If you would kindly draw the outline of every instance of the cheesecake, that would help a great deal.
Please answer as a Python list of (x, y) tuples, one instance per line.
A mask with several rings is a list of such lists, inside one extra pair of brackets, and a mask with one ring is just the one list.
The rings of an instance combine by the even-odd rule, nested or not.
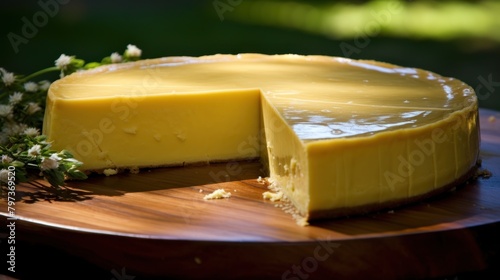
[(193, 57), (168, 57), (100, 67), (67, 76), (53, 83), (48, 92), (43, 131), (55, 149), (67, 149), (83, 164), (82, 169), (90, 171), (167, 166), (253, 159), (259, 158), (268, 171), (269, 180), (276, 191), (281, 192), (305, 221), (363, 213), (416, 201), (447, 190), (468, 179), (475, 170), (479, 152), (479, 126), (477, 98), (472, 88), (457, 79), (442, 76), (429, 71), (372, 61), (322, 56), (240, 54)]

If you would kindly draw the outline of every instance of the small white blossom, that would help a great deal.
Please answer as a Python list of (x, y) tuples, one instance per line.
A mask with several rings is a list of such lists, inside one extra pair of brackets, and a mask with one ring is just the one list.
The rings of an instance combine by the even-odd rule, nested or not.
[(7, 117), (12, 114), (12, 109), (13, 109), (11, 105), (6, 105), (0, 104), (0, 117)]
[(41, 110), (41, 107), (37, 104), (39, 103), (29, 102), (26, 107), (26, 113), (27, 111), (28, 115), (32, 115)]
[(126, 52), (125, 50), (125, 55), (129, 57), (140, 57), (142, 53), (142, 50), (136, 47), (135, 45), (129, 44), (127, 47)]
[(39, 131), (38, 129), (33, 127), (28, 127), (30, 128), (26, 128), (23, 132), (23, 134), (29, 136), (34, 137), (39, 135)]
[(50, 81), (46, 80), (39, 82), (39, 89), (43, 91), (44, 91), (48, 90), (51, 84)]
[(79, 161), (73, 158), (67, 158), (63, 160), (66, 162), (70, 162), (75, 164), (79, 163)]
[(55, 61), (56, 68), (57, 67), (62, 70), (66, 70), (67, 66), (70, 65), (72, 58), (71, 56), (68, 56), (64, 54), (60, 54), (62, 55)]
[(13, 161), (13, 159), (7, 155), (2, 155), (1, 160), (2, 164), (7, 164)]
[(6, 169), (1, 169), (0, 172), (0, 181), (5, 182), (3, 183), (8, 183), (9, 171)]
[(21, 102), (21, 101), (23, 97), (23, 93), (19, 92), (14, 92), (13, 94), (9, 96), (9, 104), (14, 105), (20, 102)]
[(4, 134), (8, 136), (12, 136), (20, 134), (28, 127), (26, 124), (13, 122), (12, 121), (10, 122), (5, 122), (2, 130), (2, 134)]
[(9, 131), (8, 127), (4, 125), (0, 133), (0, 145), (5, 145), (8, 141), (10, 134), (9, 136)]
[(14, 74), (10, 72), (6, 72), (2, 71), (3, 72), (2, 79), (3, 83), (7, 86), (8, 86), (14, 83), (15, 82), (15, 78)]
[(115, 52), (111, 54), (110, 59), (111, 57), (111, 62), (114, 63), (120, 63), (122, 60), (122, 56), (116, 52)]
[(9, 134), (9, 128), (5, 125), (9, 123), (8, 122), (4, 124), (0, 133), (0, 145), (2, 145), (6, 144), (8, 139), (10, 135)]
[(24, 88), (26, 92), (36, 92), (38, 89), (38, 85), (34, 82), (28, 82), (24, 84)]
[(41, 154), (41, 146), (37, 144), (35, 145), (34, 145), (29, 149), (28, 150), (28, 155), (32, 157), (35, 157)]
[(59, 160), (61, 160), (61, 158), (55, 153), (53, 153), (49, 158), (45, 157), (42, 159), (41, 166), (40, 166), (42, 170), (56, 169), (59, 165)]

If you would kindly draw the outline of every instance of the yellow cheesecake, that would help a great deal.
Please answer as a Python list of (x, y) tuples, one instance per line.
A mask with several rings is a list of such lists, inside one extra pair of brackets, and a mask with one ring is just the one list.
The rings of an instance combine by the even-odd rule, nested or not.
[(188, 163), (260, 158), (269, 171), (269, 178), (306, 220), (359, 213), (410, 202), (443, 191), (468, 178), (475, 169), (479, 150), (479, 133), (477, 99), (473, 90), (463, 82), (427, 71), (377, 62), (321, 56), (241, 54), (197, 57), (169, 57), (101, 67), (67, 76), (53, 83), (49, 90), (43, 131), (56, 149), (67, 149), (83, 162), (85, 170), (94, 170), (181, 165)]

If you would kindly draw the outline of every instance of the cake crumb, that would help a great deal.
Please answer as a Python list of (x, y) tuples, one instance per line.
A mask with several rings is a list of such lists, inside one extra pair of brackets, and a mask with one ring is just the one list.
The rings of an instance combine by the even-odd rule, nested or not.
[(307, 216), (302, 215), (292, 203), (288, 197), (284, 194), (277, 182), (271, 179), (272, 178), (267, 178), (267, 183), (269, 183), (268, 188), (271, 191), (264, 192), (263, 195), (264, 199), (268, 199), (272, 201), (278, 201), (282, 202), (274, 205), (274, 207), (280, 208), (281, 210), (290, 215), (291, 215), (296, 224), (303, 227), (309, 225)]
[(257, 182), (260, 184), (265, 184), (266, 182), (265, 178), (264, 180), (260, 175), (257, 179)]
[(390, 210), (386, 213), (390, 214), (394, 214), (395, 213), (394, 210)]
[(294, 217), (295, 221), (296, 221), (297, 225), (305, 227), (306, 226), (310, 224), (307, 222), (307, 218), (306, 217), (298, 216), (299, 217)]
[(231, 197), (231, 193), (229, 192), (227, 192), (223, 189), (218, 189), (209, 194), (205, 195), (203, 199), (206, 200), (218, 199), (227, 198)]
[(137, 167), (131, 167), (130, 169), (129, 167), (129, 172), (132, 174), (138, 174), (140, 173), (140, 169)]
[(476, 178), (480, 177), (484, 179), (487, 179), (491, 177), (492, 176), (492, 172), (487, 169), (485, 169), (479, 168), (476, 172), (475, 176)]
[(203, 191), (203, 189), (199, 189), (199, 193), (202, 193)]
[(488, 118), (488, 122), (493, 123), (496, 121), (496, 117), (492, 115)]
[(200, 258), (199, 257), (195, 257), (194, 260), (196, 264), (201, 264), (202, 262)]
[(119, 172), (118, 171), (117, 169), (107, 168), (109, 169), (104, 169), (103, 172), (104, 175), (109, 176), (115, 175)]
[(266, 199), (267, 199), (273, 202), (281, 200), (283, 196), (283, 192), (280, 191), (275, 193), (276, 192), (273, 192), (267, 191), (263, 193), (263, 198)]

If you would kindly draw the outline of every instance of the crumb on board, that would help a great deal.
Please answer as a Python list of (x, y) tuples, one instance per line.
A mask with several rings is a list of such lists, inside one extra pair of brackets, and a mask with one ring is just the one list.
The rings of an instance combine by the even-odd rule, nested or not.
[(263, 198), (272, 201), (272, 202), (281, 200), (283, 196), (283, 192), (282, 191), (274, 192), (267, 191), (263, 193)]
[(129, 172), (132, 174), (136, 174), (140, 173), (140, 169), (137, 167), (131, 167), (130, 169), (129, 167)]
[(199, 257), (195, 257), (194, 260), (196, 264), (201, 264), (202, 262), (200, 258)]
[(227, 192), (223, 189), (218, 189), (209, 194), (205, 195), (203, 199), (206, 200), (218, 199), (227, 198), (231, 197), (231, 193), (229, 192)]
[(283, 211), (288, 214), (290, 214), (295, 221), (297, 225), (301, 226), (305, 226), (309, 225), (307, 216), (302, 215), (283, 192), (279, 186), (277, 182), (269, 178), (266, 178), (266, 183), (269, 183), (268, 188), (270, 191), (263, 192), (263, 198), (274, 202), (279, 201), (281, 202), (274, 205), (274, 206), (281, 209)]
[(496, 117), (492, 115), (490, 117), (489, 115), (488, 122), (492, 123), (496, 121)]
[(257, 182), (261, 184), (265, 184), (266, 182), (266, 180), (260, 176), (257, 178)]
[(477, 170), (475, 176), (476, 178), (480, 177), (484, 179), (488, 179), (489, 178), (493, 175), (492, 172), (487, 169), (486, 169), (481, 168)]
[(486, 169), (484, 169), (481, 174), (482, 178), (486, 179), (491, 177), (492, 176), (492, 172)]
[(203, 189), (199, 189), (199, 192), (202, 193), (203, 191)]
[(117, 169), (107, 168), (109, 169), (105, 169), (104, 168), (103, 173), (105, 176), (110, 176), (115, 175), (119, 172), (118, 171)]

